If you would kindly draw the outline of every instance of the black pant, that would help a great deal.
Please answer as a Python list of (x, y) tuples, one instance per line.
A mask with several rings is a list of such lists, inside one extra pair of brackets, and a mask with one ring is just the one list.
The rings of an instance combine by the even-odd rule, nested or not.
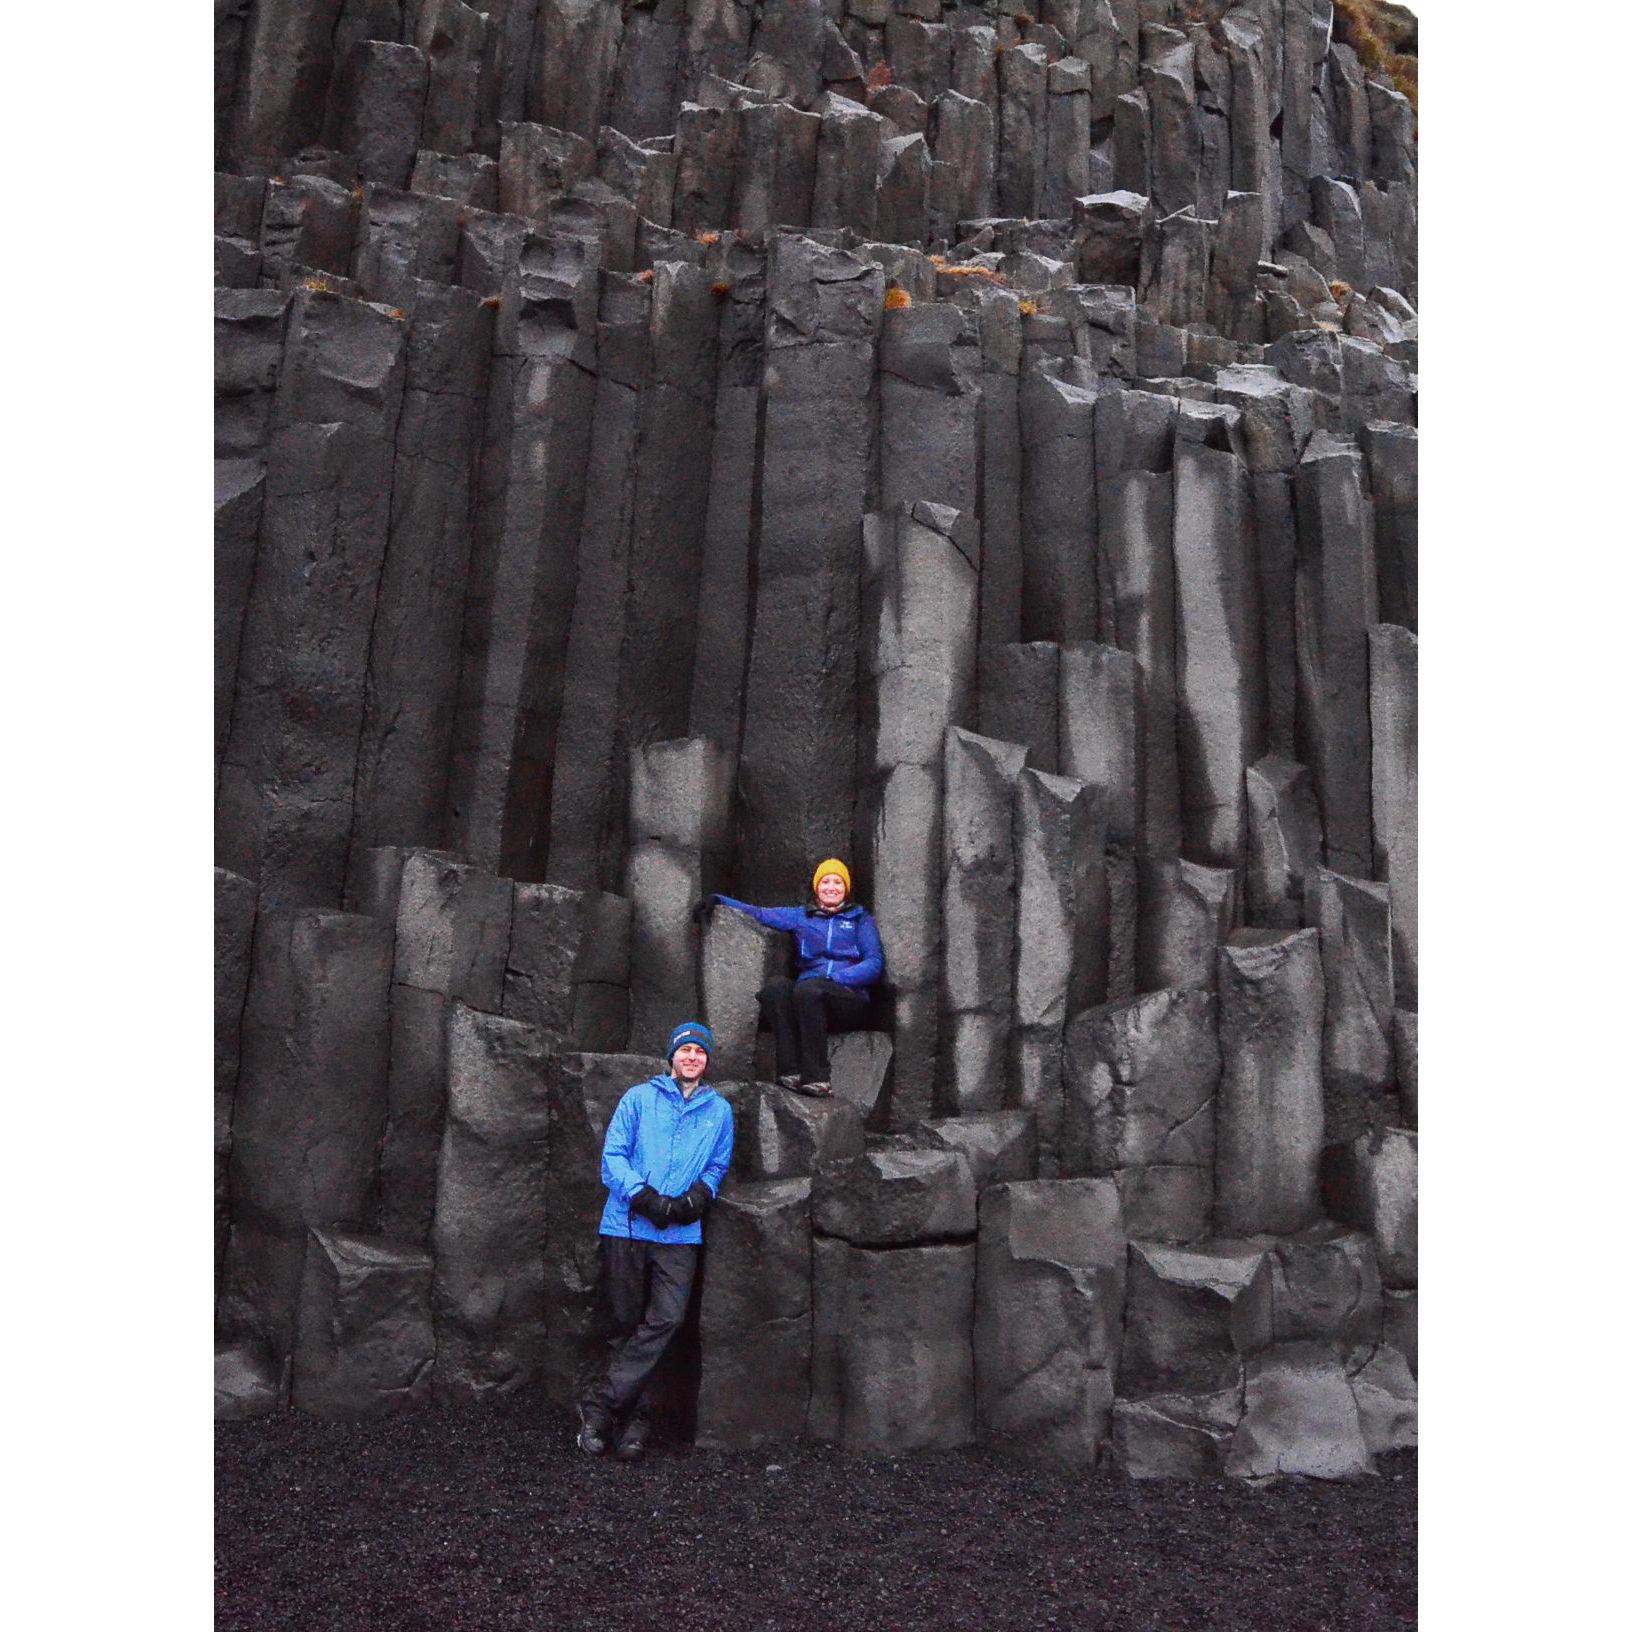
[(587, 1393), (586, 1403), (610, 1415), (641, 1416), (643, 1388), (683, 1322), (701, 1250), (692, 1244), (669, 1244), (609, 1236), (601, 1236), (601, 1292), (610, 1326), (605, 1376)]
[(797, 981), (784, 977), (775, 977), (757, 994), (763, 1022), (774, 1032), (776, 1043), (776, 1072), (779, 1077), (796, 1074), (806, 1081), (828, 1081), (830, 1076), (827, 1043), (830, 1032), (860, 1029), (868, 1015), (869, 996), (821, 976)]

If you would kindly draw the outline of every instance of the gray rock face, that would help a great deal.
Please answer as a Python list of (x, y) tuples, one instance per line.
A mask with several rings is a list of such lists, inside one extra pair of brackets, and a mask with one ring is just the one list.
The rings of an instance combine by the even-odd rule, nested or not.
[(454, 1004), (448, 1025), (448, 1107), (438, 1165), (436, 1207), (431, 1242), (435, 1258), (433, 1297), (437, 1350), (436, 1390), (444, 1399), (506, 1393), (539, 1381), (543, 1365), (545, 1294), (544, 1266), (549, 1110), (540, 1064), (545, 1056), (540, 1037), (531, 1027)]
[[(395, 1296), (445, 1235), (435, 1308), (458, 1395), (537, 1384), (563, 1404), (575, 1397), (598, 1269), (599, 1137), (619, 1093), (653, 1071), (675, 1021), (701, 1012), (717, 1032), (712, 1074), (739, 1117), (738, 1187), (808, 1184), (852, 1238), (811, 1225), (809, 1198), (742, 1217), (737, 1290), (775, 1304), (714, 1320), (704, 1429), (726, 1445), (795, 1431), (878, 1448), (973, 1436), (973, 1198), (1003, 1185), (1096, 1185), (1144, 1249), (1263, 1259), (1267, 1326), (1250, 1344), (1200, 1324), (1192, 1359), (1114, 1396), (1110, 1366), (1081, 1359), (1071, 1254), (1012, 1259), (1039, 1307), (995, 1339), (1014, 1377), (979, 1394), (1017, 1453), (1078, 1469), (1105, 1446), (1132, 1475), (1330, 1471), (1412, 1440), (1416, 1079), (1416, 153), (1410, 105), (1360, 62), (1327, 0), (1180, 7), (1171, 0), (776, 0), (515, 0), (223, 0), (217, 21), (216, 328), (217, 1301), (228, 1412), (299, 1401), (339, 1415), (393, 1409), (428, 1386)], [(833, 1101), (775, 1091), (754, 997), (786, 943), (727, 913), (699, 933), (687, 913), (700, 894), (797, 900), (818, 856), (844, 856), (883, 936), (888, 967), (863, 1031), (832, 1040)], [(896, 1161), (963, 1165), (957, 1182), (834, 1178)], [(450, 1048), (476, 1099), (498, 1122), (449, 1119)], [(317, 1310), (297, 1335), (298, 1278), (310, 1249)], [(446, 1141), (459, 1176), (438, 1200)]]
[(1394, 994), (1401, 1006), (1414, 1009), (1417, 999), (1417, 638), (1404, 630), (1384, 625), (1369, 630), (1370, 677), (1371, 805), (1376, 875), (1389, 884)]
[(1413, 1130), (1387, 1128), (1329, 1150), (1322, 1188), (1331, 1215), (1368, 1231), (1375, 1241), (1379, 1267), (1385, 1288), (1415, 1288), (1417, 1277), (1417, 1133)]
[(959, 512), (922, 502), (888, 516), (868, 516), (865, 530), (866, 574), (863, 585), (864, 664), (862, 682), (863, 740), (873, 897), (888, 978), (898, 990), (888, 1116), (892, 1127), (905, 1127), (931, 1110), (939, 1030), (943, 847), (944, 738), (948, 728), (964, 722), (972, 710), (975, 669), (975, 572), (968, 532)]
[(1104, 1179), (1005, 1182), (991, 1187), (981, 1197), (974, 1330), (977, 1423), (981, 1440), (1023, 1460), (1077, 1473), (1092, 1468), (1107, 1430), (1120, 1337), (1126, 1243), (1115, 1187)]
[(389, 980), (392, 937), (389, 927), (359, 916), (314, 911), (264, 913), (258, 920), (235, 1097), (230, 1181), (234, 1214), (220, 1318), (227, 1331), (256, 1336), (274, 1358), (288, 1353), (307, 1225), (365, 1226), (386, 1110)]
[(808, 1408), (812, 1327), (812, 1289), (809, 1179), (796, 1178), (729, 1187), (710, 1208), (706, 1224), (707, 1262), (700, 1307), (702, 1363), (697, 1426), (697, 1445), (710, 1449), (752, 1448), (802, 1435)]
[(944, 1052), (949, 1056), (949, 1102), (956, 1113), (995, 1109), (1002, 1104), (1009, 1032), (1012, 1020), (1012, 970), (1015, 928), (1014, 787), (1028, 754), (1024, 748), (954, 728), (945, 737), (945, 778), (943, 930)]
[(1035, 1172), (1037, 1160), (1034, 1120), (1029, 1112), (1010, 1110), (967, 1114), (955, 1117), (930, 1119), (913, 1131), (913, 1137), (926, 1147), (959, 1152), (967, 1159), (977, 1194), (991, 1184), (1030, 1178)]
[(216, 1421), (243, 1420), (275, 1411), (282, 1402), (279, 1368), (270, 1361), (261, 1347), (252, 1342), (217, 1345), (215, 1352), (215, 1394), (214, 1413)]
[(1145, 989), (1210, 986), (1213, 982), (1217, 950), (1230, 933), (1236, 919), (1236, 876), (1232, 869), (1205, 866), (1176, 857), (1140, 858), (1138, 865), (1138, 984)]
[(824, 1235), (836, 1236), (858, 1246), (893, 1246), (974, 1235), (976, 1227), (976, 1189), (968, 1160), (957, 1150), (873, 1149), (818, 1173), (811, 1198), (814, 1227)]
[(1328, 1346), (1317, 1344), (1280, 1344), (1248, 1360), (1246, 1365), (1245, 1410), (1231, 1444), (1225, 1470), (1232, 1475), (1261, 1482), (1292, 1473), (1327, 1479), (1347, 1479), (1374, 1473), (1354, 1395), (1339, 1359)]
[(630, 761), (629, 849), (623, 893), (632, 904), (630, 972), (632, 1045), (660, 1054), (674, 1026), (698, 1009), (697, 936), (689, 918), (691, 905), (722, 882), (735, 767), (732, 756), (707, 739), (690, 738), (652, 744), (632, 751)]
[(215, 984), (214, 1040), (215, 1046), (214, 1147), (215, 1209), (215, 1292), (219, 1295), (227, 1247), (231, 1213), (229, 1172), (234, 1101), (240, 1067), (242, 1021), (251, 965), (251, 947), (255, 918), (254, 888), (248, 881), (217, 868), (215, 875), (214, 954)]
[(1036, 1116), (1041, 1176), (1053, 1176), (1057, 1170), (1062, 1109), (1061, 1042), (1068, 1017), (1104, 999), (1108, 983), (1107, 923), (1102, 801), (1098, 791), (1072, 779), (1024, 770), (1017, 781), (1016, 828), (1018, 903), (1015, 969), (1015, 1037), (1011, 1052), (1009, 1102), (1032, 1110)]
[[(835, 1438), (842, 1449), (853, 1454), (893, 1454), (909, 1450), (957, 1448), (975, 1439), (974, 1371), (972, 1345), (977, 1249), (975, 1243), (875, 1250), (818, 1241), (830, 1254), (825, 1265), (818, 1256), (813, 1377), (826, 1379), (821, 1395), (813, 1385), (810, 1433)], [(841, 1402), (835, 1418), (830, 1403), (834, 1396)]]
[(346, 1419), (377, 1416), (428, 1402), (435, 1356), (431, 1314), (432, 1262), (428, 1254), (392, 1244), (383, 1238), (315, 1228), (308, 1233), (292, 1371), (291, 1404), (315, 1415)]
[(1320, 867), (1311, 879), (1306, 909), (1310, 921), (1320, 930), (1321, 954), (1326, 983), (1323, 1058), (1327, 1090), (1327, 1138), (1335, 1142), (1353, 1130), (1345, 1122), (1393, 1085), (1395, 1079), (1392, 1040), (1394, 983), (1391, 963), (1389, 886), (1348, 878)]
[(715, 1035), (716, 1049), (710, 1060), (710, 1072), (722, 1078), (752, 1077), (759, 1019), (756, 995), (773, 976), (786, 973), (789, 962), (788, 938), (731, 909), (719, 909), (710, 918), (701, 936), (700, 992), (702, 1016)]
[(1187, 1246), (1163, 1246), (1134, 1240), (1129, 1249), (1126, 1314), (1118, 1379), (1118, 1396), (1133, 1398), (1179, 1394), (1214, 1394), (1240, 1387), (1243, 1360), (1271, 1342), (1271, 1273), (1264, 1247), (1241, 1241), (1218, 1240)]
[(1324, 997), (1318, 933), (1306, 930), (1289, 933), (1240, 931), (1218, 953), (1219, 1035), (1223, 1067), (1216, 1113), (1215, 1229), (1231, 1234), (1292, 1233), (1319, 1217), (1319, 1164), (1324, 1132), (1321, 1062)]
[(1360, 455), (1352, 444), (1318, 433), (1309, 445), (1295, 475), (1298, 526), (1296, 594), (1299, 758), (1312, 767), (1324, 825), (1328, 866), (1362, 876), (1372, 864), (1368, 627), (1376, 622), (1377, 595), (1370, 509), (1364, 490)]
[(1280, 754), (1270, 754), (1246, 770), (1245, 782), (1248, 828), (1245, 886), (1247, 922), (1268, 927), (1295, 928), (1302, 925), (1307, 884), (1319, 866), (1321, 830), (1313, 785), (1306, 768)]
[(746, 1177), (769, 1180), (813, 1175), (824, 1168), (862, 1156), (864, 1150), (863, 1113), (836, 1093), (828, 1100), (811, 1100), (775, 1086), (744, 1083), (733, 1103), (737, 1114), (735, 1168)]
[[(877, 267), (804, 238), (776, 238), (767, 271), (766, 369), (755, 636), (748, 667), (741, 766), (743, 892), (747, 898), (776, 899), (805, 876), (810, 858), (850, 851), (856, 786), (844, 768), (855, 763), (861, 529), (872, 416), (873, 355), (883, 300), (883, 273)], [(820, 779), (806, 774), (812, 760), (826, 767)]]
[(1066, 1035), (1065, 1102), (1061, 1143), (1061, 1172), (1107, 1176), (1116, 1180), (1129, 1233), (1140, 1239), (1191, 1241), (1206, 1235), (1211, 1203), (1215, 1103), (1221, 1070), (1213, 995), (1201, 990), (1167, 990), (1090, 1010), (1074, 1019)]

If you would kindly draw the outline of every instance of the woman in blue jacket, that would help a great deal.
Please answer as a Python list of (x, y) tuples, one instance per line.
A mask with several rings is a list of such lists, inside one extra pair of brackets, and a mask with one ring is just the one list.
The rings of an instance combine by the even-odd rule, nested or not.
[(832, 1094), (827, 1045), (830, 1031), (859, 1029), (867, 1018), (871, 988), (882, 976), (884, 964), (881, 942), (872, 916), (860, 905), (848, 903), (852, 878), (843, 861), (831, 857), (819, 863), (813, 876), (814, 904), (798, 907), (762, 908), (718, 894), (705, 898), (693, 912), (700, 922), (717, 904), (730, 907), (771, 928), (794, 935), (799, 969), (796, 978), (776, 977), (757, 993), (763, 1019), (775, 1035), (777, 1080), (781, 1086), (819, 1098)]
[(606, 1368), (581, 1403), (578, 1446), (590, 1455), (602, 1455), (615, 1432), (618, 1460), (635, 1461), (644, 1453), (648, 1425), (642, 1402), (645, 1385), (682, 1323), (695, 1276), (703, 1235), (701, 1219), (730, 1167), (735, 1126), (730, 1104), (702, 1081), (715, 1040), (707, 1026), (693, 1020), (674, 1029), (669, 1046), (670, 1071), (627, 1089), (613, 1112), (603, 1144), (601, 1179), (608, 1193), (601, 1220), (601, 1286), (611, 1324)]

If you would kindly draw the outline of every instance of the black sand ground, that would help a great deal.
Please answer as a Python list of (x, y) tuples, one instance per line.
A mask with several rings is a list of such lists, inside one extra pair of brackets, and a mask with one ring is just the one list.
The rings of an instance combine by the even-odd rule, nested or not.
[(638, 1467), (591, 1461), (572, 1449), (568, 1417), (545, 1407), (513, 1405), (341, 1426), (287, 1413), (217, 1429), (217, 1631), (381, 1632), (579, 1632), (758, 1632), (762, 1629), (1071, 1629), (1075, 1632), (1370, 1632), (1415, 1626), (1416, 1472), (1413, 1452), (1382, 1459), (1380, 1477), (1348, 1486), (1296, 1480), (1258, 1491), (1235, 1483), (1132, 1482), (1109, 1474), (1076, 1481), (1023, 1469), (981, 1450), (866, 1461), (808, 1446), (734, 1455), (656, 1450)]

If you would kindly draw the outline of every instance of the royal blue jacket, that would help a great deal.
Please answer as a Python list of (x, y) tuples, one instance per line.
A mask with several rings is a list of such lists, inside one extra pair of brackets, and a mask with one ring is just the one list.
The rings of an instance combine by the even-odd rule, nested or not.
[(880, 939), (872, 915), (858, 905), (847, 906), (830, 915), (812, 906), (776, 908), (762, 908), (721, 895), (720, 902), (746, 914), (767, 927), (793, 934), (797, 946), (798, 979), (827, 978), (843, 986), (863, 991), (883, 976), (884, 960)]
[(715, 1195), (730, 1165), (734, 1139), (734, 1118), (729, 1102), (703, 1083), (686, 1099), (674, 1077), (664, 1073), (629, 1088), (621, 1098), (610, 1121), (603, 1146), (601, 1180), (609, 1192), (600, 1223), (599, 1234), (669, 1244), (700, 1244), (703, 1238), (701, 1220), (660, 1229), (643, 1215), (631, 1213), (628, 1202), (647, 1184), (670, 1196), (681, 1196), (700, 1178)]

